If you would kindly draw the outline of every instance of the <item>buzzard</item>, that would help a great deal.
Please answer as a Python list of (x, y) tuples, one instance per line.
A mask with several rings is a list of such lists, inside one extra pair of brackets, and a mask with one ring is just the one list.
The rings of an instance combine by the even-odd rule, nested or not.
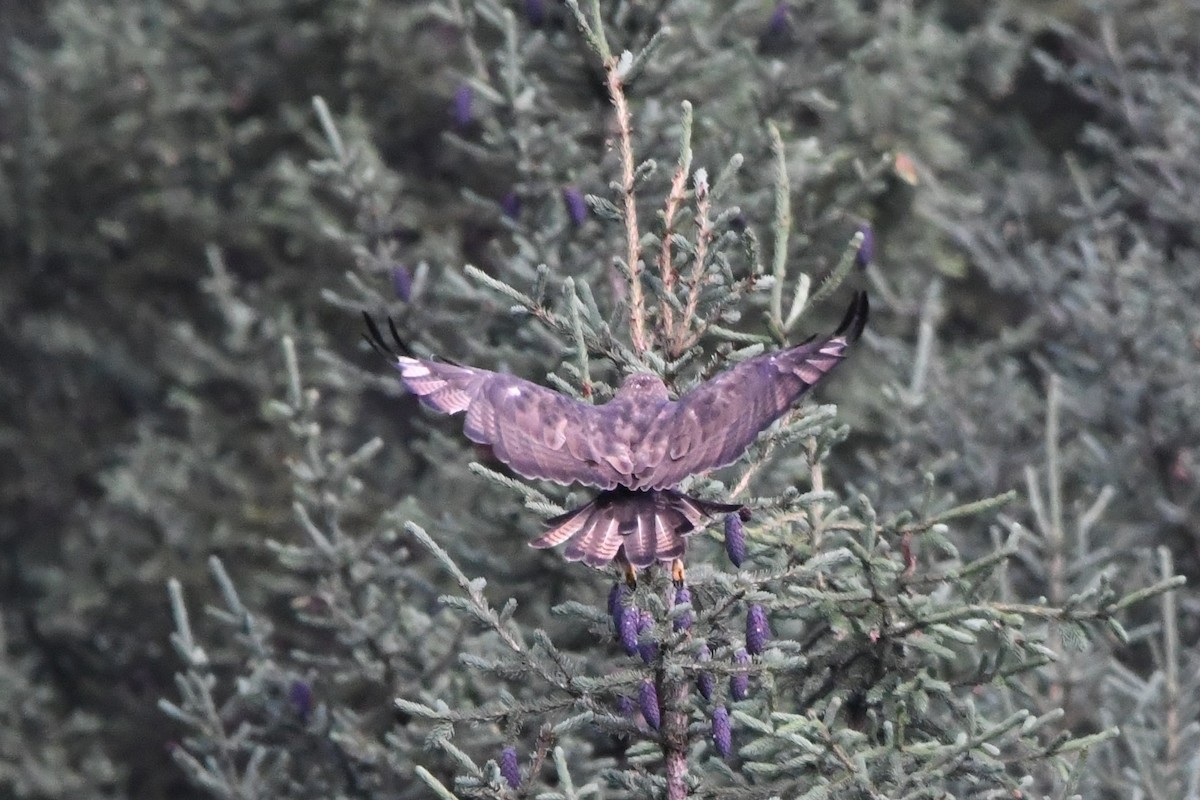
[(790, 409), (797, 399), (844, 359), (850, 345), (860, 336), (869, 314), (866, 293), (857, 294), (838, 329), (829, 337), (749, 358), (672, 400), (660, 377), (643, 371), (629, 375), (609, 402), (592, 405), (511, 375), (411, 357), (393, 325), (389, 325), (398, 349), (388, 346), (373, 320), (365, 314), (371, 344), (396, 364), (405, 385), (426, 405), (444, 414), (466, 413), (464, 432), (472, 442), (491, 446), (496, 457), (521, 476), (567, 484), (579, 483), (602, 490), (589, 502), (548, 521), (549, 529), (529, 544), (538, 549), (567, 543), (564, 558), (600, 568), (615, 560), (629, 568), (645, 568), (656, 562), (673, 562), (683, 556), (686, 537), (710, 517), (739, 510), (741, 505), (712, 502), (686, 495), (673, 488), (690, 475), (726, 466), (736, 461), (761, 432)]

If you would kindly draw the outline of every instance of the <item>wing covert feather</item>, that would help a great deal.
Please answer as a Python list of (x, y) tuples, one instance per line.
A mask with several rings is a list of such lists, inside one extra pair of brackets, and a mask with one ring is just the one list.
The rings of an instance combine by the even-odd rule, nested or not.
[(848, 348), (861, 334), (868, 312), (866, 294), (861, 292), (853, 301), (842, 323), (832, 336), (787, 349), (750, 358), (693, 389), (672, 405), (670, 414), (657, 420), (643, 446), (653, 449), (665, 440), (664, 456), (648, 473), (640, 474), (636, 488), (660, 489), (674, 486), (689, 475), (722, 467), (734, 462), (753, 442), (760, 432), (786, 413), (800, 397), (845, 358)]
[(605, 437), (597, 434), (601, 415), (598, 408), (513, 376), (485, 370), (399, 356), (396, 361), (405, 384), (425, 405), (443, 413), (454, 414), (466, 411), (464, 433), (471, 441), (491, 446), (497, 458), (524, 477), (550, 480), (565, 484), (580, 483), (606, 489), (615, 487), (622, 477), (605, 457), (597, 457), (596, 443)]

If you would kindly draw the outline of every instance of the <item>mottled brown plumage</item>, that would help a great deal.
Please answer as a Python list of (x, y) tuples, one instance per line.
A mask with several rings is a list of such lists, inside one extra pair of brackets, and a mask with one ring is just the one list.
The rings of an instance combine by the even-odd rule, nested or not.
[[(497, 458), (524, 477), (588, 485), (604, 490), (591, 502), (550, 521), (551, 529), (530, 544), (545, 548), (569, 541), (564, 557), (598, 567), (622, 556), (637, 568), (683, 556), (684, 537), (712, 515), (736, 510), (739, 506), (702, 501), (670, 490), (688, 476), (725, 466), (737, 460), (762, 430), (783, 415), (799, 397), (839, 363), (865, 326), (868, 310), (866, 294), (857, 295), (833, 336), (747, 359), (672, 401), (662, 380), (649, 372), (629, 375), (612, 399), (595, 406), (513, 376), (391, 353), (407, 387), (429, 407), (447, 414), (466, 412), (464, 432), (471, 441), (491, 446)], [(375, 325), (367, 318), (373, 344), (388, 349)]]

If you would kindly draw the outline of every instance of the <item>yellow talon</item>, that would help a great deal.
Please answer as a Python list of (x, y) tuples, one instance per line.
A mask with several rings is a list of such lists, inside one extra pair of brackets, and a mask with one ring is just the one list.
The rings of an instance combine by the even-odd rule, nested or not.
[(624, 558), (623, 553), (619, 553), (617, 559), (624, 573), (626, 584), (631, 590), (636, 589), (637, 581), (636, 570), (628, 560)]

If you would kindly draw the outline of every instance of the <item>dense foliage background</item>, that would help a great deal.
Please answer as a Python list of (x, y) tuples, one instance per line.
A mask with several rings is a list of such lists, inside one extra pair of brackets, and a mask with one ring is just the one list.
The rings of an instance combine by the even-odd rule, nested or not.
[[(20, 797), (422, 797), (432, 791), (415, 768), (474, 797), (510, 792), (484, 762), (517, 747), (530, 796), (572, 774), (614, 797), (643, 791), (630, 775), (656, 771), (618, 735), (598, 736), (578, 719), (553, 730), (565, 762), (556, 767), (548, 734), (510, 714), (455, 730), (392, 704), (396, 697), (459, 709), (523, 703), (472, 670), (504, 637), (470, 622), (486, 601), (448, 567), (482, 578), (497, 610), (516, 597), (515, 630), (548, 629), (565, 653), (621, 663), (601, 612), (612, 578), (525, 548), (539, 517), (448, 424), (425, 416), (360, 341), (360, 309), (392, 314), (419, 349), (569, 387), (581, 385), (571, 308), (591, 333), (597, 393), (626, 366), (628, 287), (612, 260), (626, 255), (616, 125), (601, 63), (565, 5), (537, 0), (369, 3), (207, 0), (179, 3), (0, 0), (0, 446), (1, 536), (0, 795)], [(914, 539), (918, 572), (1016, 543), (988, 588), (1009, 603), (1066, 610), (1030, 631), (1053, 663), (972, 689), (982, 717), (1028, 709), (1050, 754), (1054, 735), (1098, 736), (1079, 775), (1051, 760), (1026, 792), (1079, 791), (1090, 797), (1199, 797), (1200, 335), (1200, 6), (1198, 2), (731, 2), (603, 2), (603, 28), (614, 51), (649, 52), (628, 85), (636, 158), (658, 161), (636, 198), (647, 233), (668, 192), (690, 101), (691, 166), (712, 176), (717, 250), (734, 277), (787, 261), (787, 300), (802, 273), (821, 283), (861, 228), (872, 231), (874, 259), (853, 281), (871, 291), (874, 317), (859, 350), (817, 399), (839, 408), (762, 469), (754, 492), (784, 499), (825, 486), (804, 508), (850, 504), (857, 518), (930, 521)], [(771, 796), (770, 775), (744, 768), (779, 756), (762, 744), (725, 762), (697, 749), (692, 770), (733, 797)], [(719, 322), (750, 337), (767, 335), (771, 288), (745, 288)], [(715, 598), (724, 588), (719, 547), (700, 540), (692, 553)], [(843, 292), (802, 316), (790, 339), (825, 329), (842, 307)], [(934, 526), (938, 512), (1012, 490), (1012, 502)], [(566, 327), (513, 308), (506, 286), (545, 304)], [(1114, 608), (1113, 601), (1179, 575), (1185, 588)], [(549, 609), (570, 600), (599, 610), (591, 629), (574, 621)], [(951, 774), (919, 791), (988, 795)], [(731, 355), (716, 335), (682, 372)], [(780, 238), (779, 168), (787, 178), (791, 237)], [(1027, 751), (996, 767), (1018, 781), (1037, 759)], [(775, 543), (748, 530), (765, 571)], [(1071, 614), (1086, 610), (1108, 624), (1074, 625)], [(529, 753), (548, 758), (531, 785)], [(999, 645), (979, 639), (962, 660)], [(833, 796), (871, 796), (853, 783)]]

